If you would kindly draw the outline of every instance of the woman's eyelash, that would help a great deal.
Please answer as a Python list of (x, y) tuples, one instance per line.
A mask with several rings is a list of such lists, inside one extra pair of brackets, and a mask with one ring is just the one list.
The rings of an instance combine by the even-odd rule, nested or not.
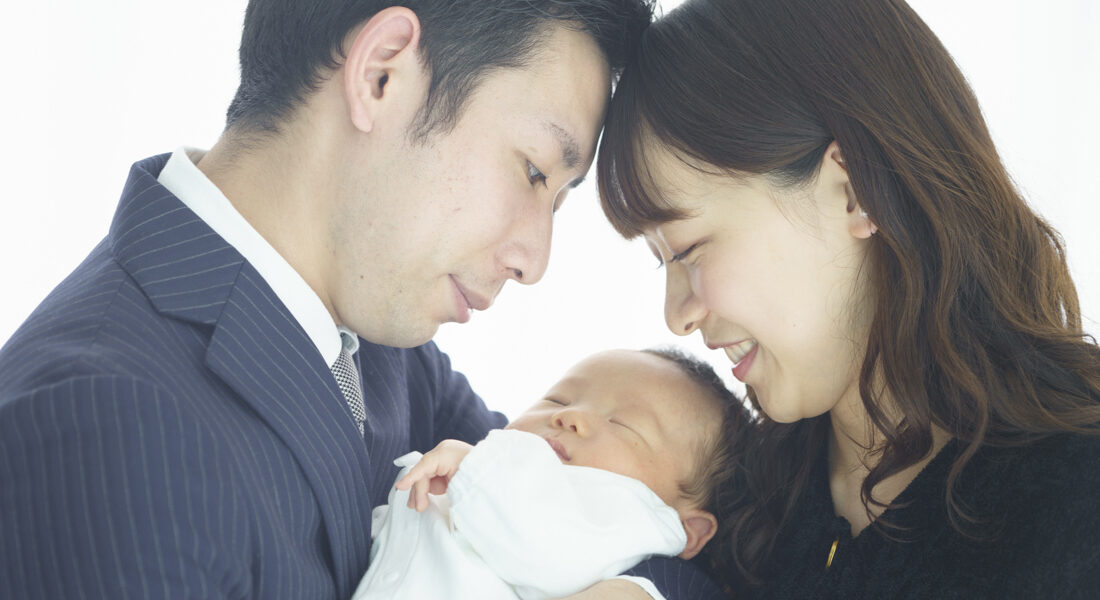
[(565, 402), (562, 401), (555, 398), (550, 397), (546, 397), (545, 400), (549, 402), (563, 406), (566, 406)]
[(533, 186), (537, 183), (541, 183), (545, 186), (546, 185), (547, 177), (536, 167), (529, 161), (527, 161), (527, 173), (530, 184)]
[(672, 262), (680, 262), (687, 258), (700, 244), (699, 243), (695, 243), (682, 252), (674, 256), (669, 260)]
[[(668, 262), (680, 262), (687, 258), (690, 254), (700, 246), (700, 243), (695, 243), (682, 252), (670, 258)], [(664, 261), (657, 257), (658, 263), (657, 268), (659, 269), (666, 265)]]

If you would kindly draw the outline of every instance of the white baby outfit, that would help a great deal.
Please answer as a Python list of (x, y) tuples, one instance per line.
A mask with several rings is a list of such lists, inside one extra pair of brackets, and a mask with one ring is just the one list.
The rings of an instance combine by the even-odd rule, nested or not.
[[(568, 596), (604, 579), (612, 578), (652, 555), (679, 555), (687, 540), (677, 513), (640, 481), (604, 470), (562, 464), (554, 450), (540, 436), (513, 430), (496, 430), (471, 450), (450, 482), (447, 494), (431, 497), (431, 507), (421, 514), (406, 507), (409, 491), (390, 491), (389, 505), (375, 508), (371, 565), (352, 600), (520, 599), (531, 600)], [(414, 452), (396, 460), (403, 476), (421, 455)]]

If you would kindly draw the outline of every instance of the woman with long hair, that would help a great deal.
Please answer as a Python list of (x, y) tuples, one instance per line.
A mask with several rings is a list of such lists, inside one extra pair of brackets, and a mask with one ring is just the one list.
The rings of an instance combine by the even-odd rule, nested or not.
[(741, 452), (744, 477), (724, 492), (723, 551), (712, 567), (738, 597), (831, 598), (894, 597), (1097, 597), (1100, 589), (1100, 348), (1084, 330), (1061, 239), (1025, 202), (1002, 165), (971, 89), (939, 40), (903, 0), (689, 0), (651, 27), (617, 87), (599, 157), (599, 186), (605, 213), (624, 237), (643, 236), (667, 271), (666, 318), (670, 330), (685, 335), (700, 331), (709, 347), (724, 350), (760, 415), (759, 435)]

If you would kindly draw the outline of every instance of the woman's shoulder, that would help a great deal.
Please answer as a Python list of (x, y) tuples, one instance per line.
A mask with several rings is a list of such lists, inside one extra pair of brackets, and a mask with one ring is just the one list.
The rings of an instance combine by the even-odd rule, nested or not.
[[(997, 499), (989, 498), (990, 504), (1002, 508), (1001, 535), (995, 536), (1004, 578), (1015, 590), (1053, 597), (1094, 597), (1089, 594), (1079, 596), (1083, 591), (1100, 589), (1100, 513), (1096, 509), (1096, 500), (1100, 493), (1100, 435), (1058, 434), (1004, 453), (1008, 469), (998, 474), (1007, 479), (1000, 485), (991, 485), (986, 489), (999, 495)], [(998, 453), (992, 453), (994, 462)]]
[(939, 597), (1095, 597), (1081, 591), (1100, 589), (1100, 513), (1094, 509), (1100, 491), (1100, 435), (1057, 434), (1011, 446), (984, 445), (959, 472), (951, 493), (945, 488), (963, 445), (955, 441), (932, 470), (934, 477), (924, 479), (922, 493), (908, 497), (915, 501), (894, 514), (911, 535), (902, 543), (891, 542), (886, 535), (866, 540), (867, 556), (876, 556), (876, 571), (887, 572), (906, 585), (917, 585), (912, 575), (921, 573), (958, 594), (943, 594)]
[(1009, 451), (1014, 463), (1023, 475), (1031, 476), (1025, 482), (1034, 478), (1033, 485), (1040, 489), (1061, 488), (1067, 486), (1075, 487), (1100, 485), (1100, 435), (1062, 433), (1048, 436), (1034, 442)]
[(959, 477), (959, 484), (994, 504), (1006, 503), (1010, 505), (1023, 503), (1033, 509), (1039, 509), (1038, 503), (1048, 506), (1062, 506), (1084, 498), (1093, 504), (1100, 491), (1100, 435), (1063, 433), (1048, 436), (1026, 444), (1008, 447), (987, 446), (981, 449), (965, 467)]
[[(762, 587), (748, 590), (746, 597), (819, 597), (822, 587), (848, 590), (831, 597), (1092, 597), (1081, 590), (1100, 590), (1100, 514), (1094, 507), (1100, 492), (1100, 436), (1058, 434), (1007, 447), (982, 446), (955, 478), (954, 497), (961, 512), (952, 515), (946, 504), (947, 482), (964, 445), (956, 440), (946, 446), (902, 497), (887, 519), (894, 527), (871, 528), (845, 543), (844, 522), (832, 514), (826, 482), (820, 481), (799, 499), (800, 509), (777, 542), (773, 563)], [(831, 569), (822, 569), (832, 549), (837, 553)]]

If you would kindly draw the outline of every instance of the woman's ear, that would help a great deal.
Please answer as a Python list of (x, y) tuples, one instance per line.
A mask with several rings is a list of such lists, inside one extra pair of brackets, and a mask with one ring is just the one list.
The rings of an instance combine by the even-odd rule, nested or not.
[(821, 177), (829, 183), (842, 186), (846, 202), (846, 212), (848, 216), (848, 229), (850, 234), (859, 239), (867, 239), (876, 233), (878, 228), (862, 208), (856, 195), (848, 174), (848, 169), (843, 152), (836, 141), (832, 141), (826, 149), (821, 170)]
[(856, 199), (854, 191), (849, 183), (845, 188), (850, 198), (850, 203), (855, 207), (849, 210), (849, 221), (848, 225), (849, 231), (854, 237), (861, 239), (867, 239), (874, 235), (878, 229), (876, 225), (865, 210), (863, 210)]
[[(420, 101), (419, 95), (422, 88), (419, 81), (426, 76), (419, 62), (418, 51), (420, 28), (419, 19), (413, 11), (403, 7), (389, 7), (375, 14), (355, 35), (346, 51), (346, 59), (343, 66), (344, 92), (350, 118), (355, 127), (366, 134), (372, 131), (380, 118), (384, 118), (387, 108), (395, 104), (404, 109), (411, 102)], [(409, 94), (416, 94), (417, 98), (409, 98)]]
[(687, 536), (687, 542), (679, 557), (686, 560), (691, 559), (698, 555), (715, 534), (717, 530), (717, 520), (711, 513), (694, 508), (680, 513), (681, 521)]

